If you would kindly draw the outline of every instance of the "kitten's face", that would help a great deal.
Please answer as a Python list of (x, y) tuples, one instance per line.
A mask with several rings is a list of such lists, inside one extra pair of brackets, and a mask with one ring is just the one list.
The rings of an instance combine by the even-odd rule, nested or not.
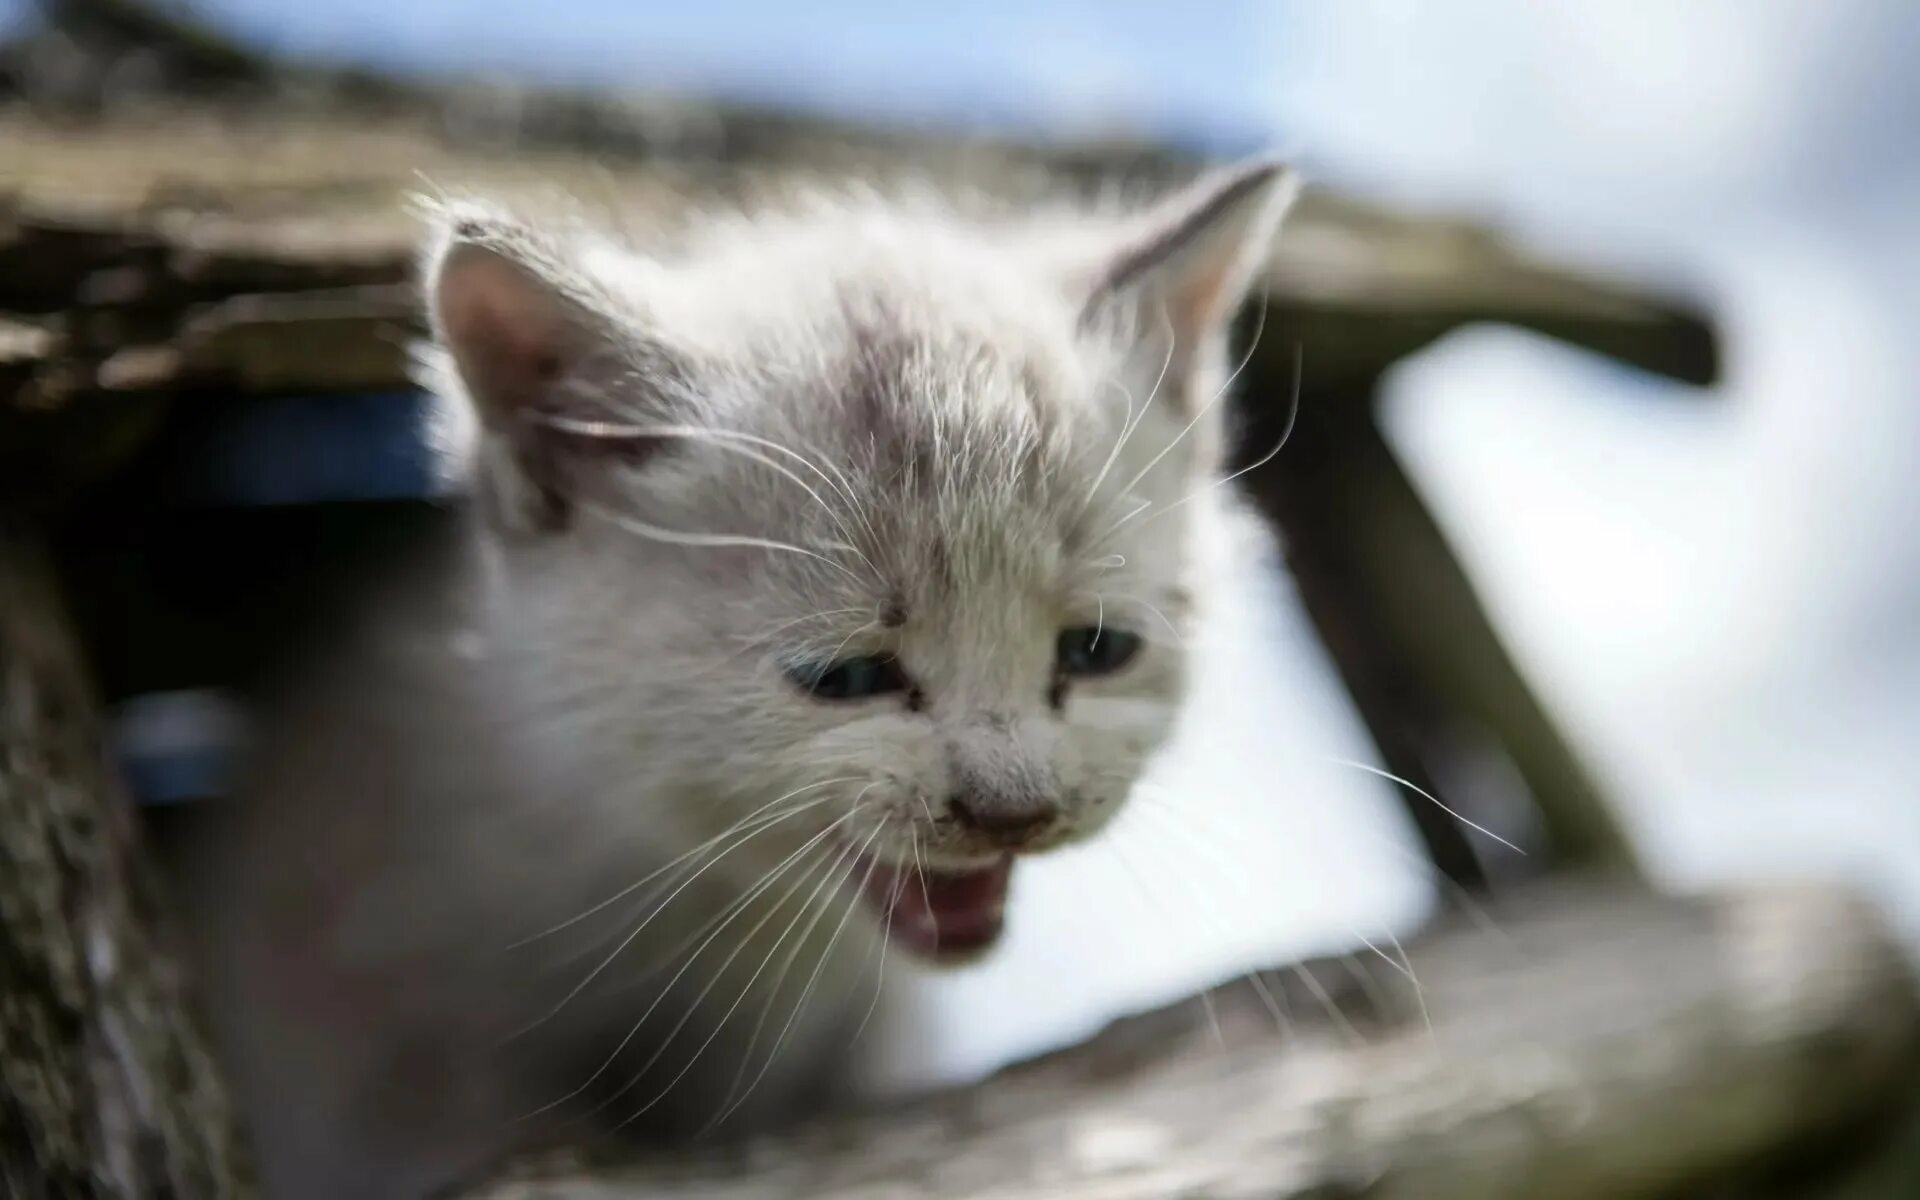
[[(480, 471), (503, 567), (501, 636), (514, 642), (521, 686), (548, 748), (587, 777), (591, 829), (637, 823), (690, 849), (713, 838), (711, 872), (773, 897), (843, 887), (902, 945), (928, 959), (966, 958), (994, 941), (1015, 860), (1092, 836), (1113, 817), (1178, 715), (1193, 608), (1191, 530), (1217, 462), (1218, 329), (1279, 206), (1270, 173), (1225, 205), (1206, 194), (1122, 249), (1118, 268), (1079, 272), (978, 227), (880, 212), (822, 214), (743, 227), (669, 268), (586, 249), (511, 262), (494, 241), (464, 280), (457, 245), (440, 277), (441, 332), (486, 423), (491, 404), (508, 414), (483, 441)], [(503, 361), (500, 349), (544, 319), (515, 291), (495, 328), (462, 353), (463, 304), (490, 287), (533, 287), (566, 267), (564, 320), (534, 340), (536, 363)], [(1252, 233), (1228, 221), (1256, 200)], [(1158, 289), (1119, 283), (1142, 265)]]

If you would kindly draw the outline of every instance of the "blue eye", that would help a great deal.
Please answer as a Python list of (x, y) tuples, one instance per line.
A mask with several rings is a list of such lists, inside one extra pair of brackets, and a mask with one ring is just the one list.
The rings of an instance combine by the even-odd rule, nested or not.
[(844, 659), (829, 663), (800, 663), (787, 666), (787, 674), (792, 681), (816, 699), (835, 701), (851, 700), (907, 690), (909, 681), (891, 656), (875, 655)]
[(1133, 659), (1142, 646), (1142, 639), (1135, 634), (1110, 627), (1080, 627), (1063, 631), (1057, 639), (1056, 658), (1060, 670), (1070, 676), (1097, 676), (1117, 672)]

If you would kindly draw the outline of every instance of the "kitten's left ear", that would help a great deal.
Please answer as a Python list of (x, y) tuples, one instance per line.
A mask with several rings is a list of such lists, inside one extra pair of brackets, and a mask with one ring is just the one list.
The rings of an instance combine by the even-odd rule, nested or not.
[(593, 276), (581, 269), (578, 251), (502, 214), (464, 206), (442, 211), (423, 271), (431, 326), (473, 408), (481, 436), (476, 491), (486, 503), (485, 511), (510, 529), (551, 531), (565, 527), (578, 495), (598, 480), (609, 462), (636, 463), (652, 450), (652, 440), (619, 432), (622, 425), (663, 411), (684, 388), (684, 363), (662, 343), (617, 317)]
[(1170, 325), (1179, 366), (1187, 368), (1219, 337), (1248, 292), (1268, 254), (1275, 231), (1298, 192), (1298, 178), (1287, 166), (1272, 160), (1258, 160), (1211, 174), (1157, 205), (1131, 226), (1118, 247), (1109, 249), (1091, 270), (1082, 320), (1091, 322), (1120, 304), (1146, 311), (1150, 322), (1165, 318)]

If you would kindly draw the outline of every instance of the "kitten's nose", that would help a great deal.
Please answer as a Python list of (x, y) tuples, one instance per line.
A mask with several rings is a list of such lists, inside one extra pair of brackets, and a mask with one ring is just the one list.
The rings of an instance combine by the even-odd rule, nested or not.
[(1058, 808), (1049, 800), (1033, 797), (1017, 797), (970, 791), (949, 798), (949, 811), (961, 825), (984, 836), (998, 846), (1011, 849), (1026, 844), (1051, 826), (1058, 815)]

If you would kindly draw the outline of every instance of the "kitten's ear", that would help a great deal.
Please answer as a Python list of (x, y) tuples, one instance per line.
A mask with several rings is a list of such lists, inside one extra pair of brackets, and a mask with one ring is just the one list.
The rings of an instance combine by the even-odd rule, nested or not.
[(489, 213), (463, 210), (445, 213), (425, 265), (425, 287), (433, 332), (475, 411), (482, 435), (479, 487), (492, 515), (517, 528), (557, 529), (566, 525), (577, 491), (599, 458), (633, 462), (652, 448), (653, 440), (622, 434), (619, 416), (642, 406), (648, 397), (636, 393), (660, 389), (668, 372), (638, 370), (637, 357), (661, 366), (664, 355), (642, 355), (603, 304), (565, 268), (561, 250), (514, 221)]
[(1211, 174), (1160, 203), (1127, 227), (1117, 246), (1110, 245), (1083, 276), (1088, 293), (1082, 319), (1091, 322), (1120, 305), (1141, 312), (1147, 325), (1163, 319), (1170, 325), (1178, 367), (1187, 368), (1219, 338), (1256, 278), (1279, 223), (1298, 192), (1298, 178), (1288, 167), (1272, 160), (1259, 160)]

